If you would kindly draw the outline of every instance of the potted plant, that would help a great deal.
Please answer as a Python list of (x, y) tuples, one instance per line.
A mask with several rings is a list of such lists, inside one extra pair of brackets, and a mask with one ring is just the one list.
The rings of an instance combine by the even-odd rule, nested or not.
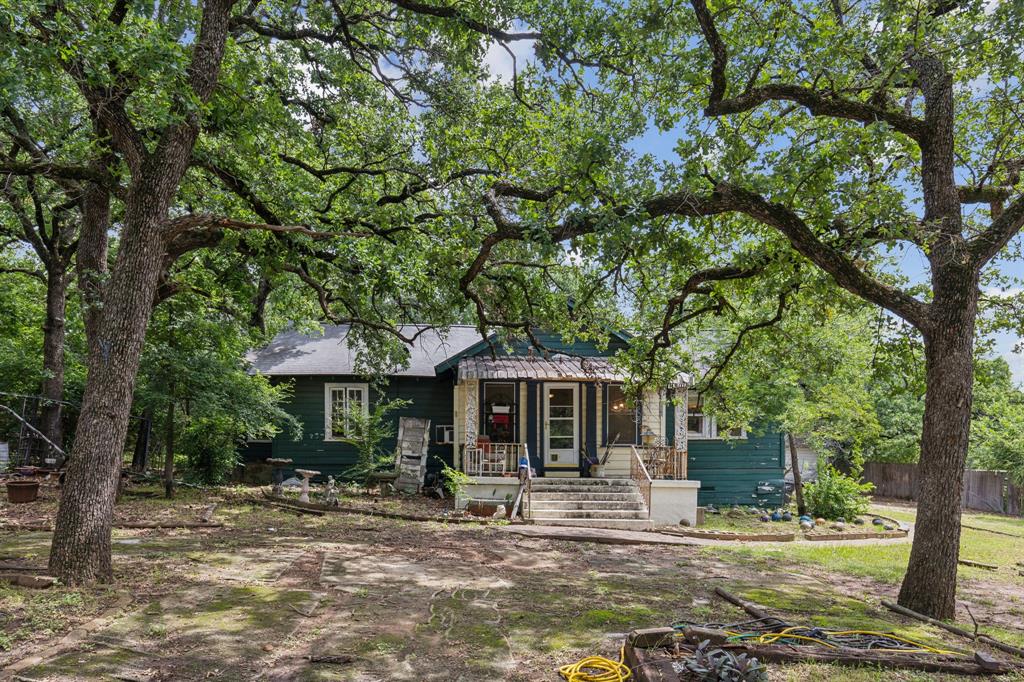
[(38, 498), (39, 484), (39, 480), (23, 480), (11, 480), (6, 482), (8, 499), (9, 503), (29, 503), (34, 501)]

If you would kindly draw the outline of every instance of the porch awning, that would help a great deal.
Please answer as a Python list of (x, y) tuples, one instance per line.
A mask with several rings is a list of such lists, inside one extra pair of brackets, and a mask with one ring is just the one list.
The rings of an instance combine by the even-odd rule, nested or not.
[(458, 364), (458, 375), (461, 380), (525, 379), (555, 381), (624, 381), (626, 377), (605, 358), (583, 358), (563, 356), (549, 358), (522, 356), (506, 356), (500, 357), (472, 356), (461, 359)]

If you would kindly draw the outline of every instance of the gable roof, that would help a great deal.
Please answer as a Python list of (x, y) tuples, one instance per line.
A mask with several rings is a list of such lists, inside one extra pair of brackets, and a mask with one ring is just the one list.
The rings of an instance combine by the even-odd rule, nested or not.
[[(324, 325), (322, 335), (311, 335), (292, 330), (282, 331), (266, 346), (247, 355), (253, 371), (270, 376), (351, 375), (359, 374), (356, 365), (358, 348), (353, 348), (348, 341), (349, 325)], [(425, 330), (408, 349), (410, 358), (407, 366), (394, 369), (388, 374), (395, 376), (436, 377), (435, 366), (458, 354), (481, 340), (476, 327), (465, 325), (454, 325), (446, 333), (433, 329)], [(425, 325), (401, 325), (400, 332), (409, 337)]]

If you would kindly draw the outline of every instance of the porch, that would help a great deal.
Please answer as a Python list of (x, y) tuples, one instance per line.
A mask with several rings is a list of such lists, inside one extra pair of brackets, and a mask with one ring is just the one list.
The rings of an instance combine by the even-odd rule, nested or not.
[[(457, 442), (454, 460), (474, 481), (467, 489), (465, 498), (493, 500), (517, 506), (526, 520), (551, 525), (585, 525), (625, 528), (645, 528), (657, 523), (695, 522), (697, 482), (688, 480), (685, 414), (687, 376), (668, 390), (646, 391), (640, 399), (628, 400), (623, 388), (623, 376), (604, 358), (550, 357), (476, 357), (463, 358), (458, 364), (455, 397)], [(666, 429), (666, 422), (674, 425), (671, 434)]]
[(627, 396), (624, 389), (625, 376), (606, 358), (555, 356), (541, 358), (536, 356), (466, 357), (457, 362), (454, 392), (454, 460), (458, 468), (473, 476), (517, 476), (521, 461), (528, 462), (536, 477), (629, 478), (633, 449), (637, 450), (653, 477), (680, 480), (687, 477), (686, 394), (689, 377), (682, 374), (672, 388), (646, 391), (640, 396)]

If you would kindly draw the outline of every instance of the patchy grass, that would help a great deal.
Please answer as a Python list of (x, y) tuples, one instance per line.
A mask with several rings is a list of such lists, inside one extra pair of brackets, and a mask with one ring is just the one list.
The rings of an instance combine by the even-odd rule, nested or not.
[(8, 651), (23, 643), (45, 639), (95, 614), (101, 607), (104, 595), (97, 595), (81, 590), (58, 587), (45, 590), (31, 590), (0, 583), (0, 651)]
[[(879, 606), (878, 598), (893, 598), (910, 548), (905, 544), (828, 546), (814, 543), (694, 547), (629, 547), (521, 538), (495, 528), (411, 522), (345, 514), (306, 516), (247, 504), (236, 491), (188, 491), (176, 503), (149, 497), (131, 501), (134, 514), (157, 512), (189, 519), (216, 499), (222, 500), (214, 518), (227, 526), (209, 530), (117, 531), (114, 562), (119, 590), (131, 592), (136, 602), (93, 636), (25, 673), (29, 678), (72, 680), (145, 677), (146, 670), (159, 670), (163, 679), (257, 680), (272, 670), (275, 679), (316, 680), (555, 680), (557, 667), (591, 654), (617, 657), (623, 634), (633, 628), (663, 626), (684, 619), (699, 623), (744, 621), (746, 614), (712, 594), (718, 584), (794, 623), (895, 632), (934, 644), (961, 645), (952, 636), (895, 616)], [(103, 608), (107, 589), (42, 591), (0, 589), (0, 649), (0, 665), (25, 657), (39, 646), (24, 633), (50, 632), (50, 641)], [(962, 585), (985, 631), (1014, 643), (1024, 638), (1024, 585), (1007, 570), (964, 569)], [(853, 682), (954, 679), (909, 673), (812, 665), (771, 666), (771, 681), (849, 680)], [(965, 556), (983, 561), (995, 550), (1005, 566), (1017, 553), (1016, 539), (973, 530), (964, 534)], [(0, 553), (42, 562), (48, 550), (48, 533), (0, 535)], [(780, 529), (791, 524), (761, 522), (749, 517), (712, 516), (733, 529)], [(350, 655), (355, 659), (346, 665), (309, 663), (309, 655)], [(912, 516), (912, 510), (885, 509), (886, 516)], [(325, 559), (333, 561), (325, 575), (337, 581), (320, 583)], [(979, 523), (1008, 524), (998, 517), (975, 519)]]

